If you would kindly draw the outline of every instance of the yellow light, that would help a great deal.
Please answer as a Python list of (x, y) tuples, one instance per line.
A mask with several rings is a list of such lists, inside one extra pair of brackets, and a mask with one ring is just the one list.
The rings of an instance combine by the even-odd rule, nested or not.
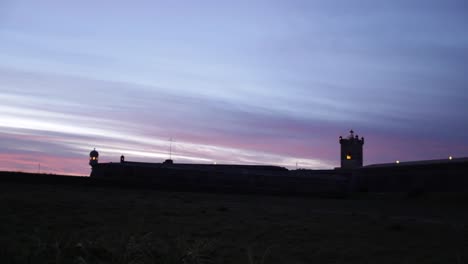
[(351, 160), (352, 159), (351, 155), (347, 155), (346, 158), (347, 160)]
[(395, 162), (398, 164), (401, 162), (398, 160)]
[(451, 156), (449, 156), (449, 160), (452, 160), (454, 158)]

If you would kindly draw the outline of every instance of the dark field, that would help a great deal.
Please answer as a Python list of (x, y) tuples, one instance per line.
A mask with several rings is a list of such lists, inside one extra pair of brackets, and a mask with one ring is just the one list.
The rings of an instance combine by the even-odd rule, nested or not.
[(248, 263), (468, 263), (468, 200), (467, 195), (445, 194), (361, 194), (339, 199), (197, 193), (170, 192), (136, 189), (124, 189), (83, 186), (11, 183), (0, 182), (0, 263)]

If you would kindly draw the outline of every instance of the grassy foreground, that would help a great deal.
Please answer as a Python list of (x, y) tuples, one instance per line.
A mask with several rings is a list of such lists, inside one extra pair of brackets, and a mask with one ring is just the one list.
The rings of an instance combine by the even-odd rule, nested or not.
[(83, 186), (9, 183), (0, 182), (0, 263), (244, 263), (248, 264), (299, 263), (468, 263), (468, 200), (466, 195), (425, 194), (414, 197), (406, 194), (380, 195), (362, 195), (340, 199), (331, 199), (222, 194), (167, 192), (147, 190), (107, 188)]

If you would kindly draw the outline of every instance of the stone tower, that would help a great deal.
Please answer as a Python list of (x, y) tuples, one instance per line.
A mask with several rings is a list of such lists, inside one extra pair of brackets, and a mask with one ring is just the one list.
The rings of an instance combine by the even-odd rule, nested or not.
[(95, 148), (94, 150), (90, 152), (90, 156), (89, 165), (92, 167), (98, 164), (99, 153), (98, 153)]
[(346, 169), (351, 169), (361, 167), (363, 166), (363, 151), (364, 139), (363, 137), (359, 138), (358, 135), (354, 135), (354, 131), (351, 129), (350, 134), (347, 138), (339, 137), (339, 141), (341, 146), (341, 157), (340, 155), (341, 163), (341, 168)]

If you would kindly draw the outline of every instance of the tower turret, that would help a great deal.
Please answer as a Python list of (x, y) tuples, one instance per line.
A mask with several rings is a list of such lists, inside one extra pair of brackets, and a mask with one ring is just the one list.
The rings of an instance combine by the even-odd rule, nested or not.
[(93, 167), (94, 166), (98, 164), (99, 154), (96, 150), (95, 148), (94, 150), (90, 152), (90, 156), (89, 165)]
[(341, 146), (341, 153), (340, 157), (341, 161), (341, 168), (349, 169), (361, 167), (363, 166), (363, 151), (364, 139), (363, 137), (359, 138), (357, 134), (355, 135), (353, 130), (351, 129), (350, 134), (347, 138), (339, 137), (339, 141)]

